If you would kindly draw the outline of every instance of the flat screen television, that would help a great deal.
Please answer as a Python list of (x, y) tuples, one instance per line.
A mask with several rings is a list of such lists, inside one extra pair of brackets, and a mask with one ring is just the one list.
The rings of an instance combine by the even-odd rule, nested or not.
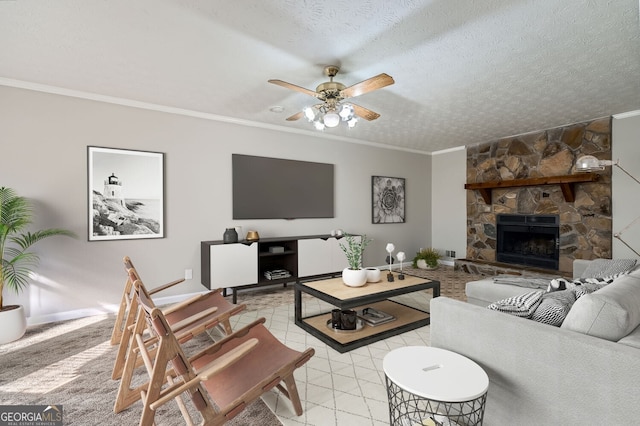
[(233, 219), (285, 219), (308, 218), (334, 218), (334, 164), (332, 164), (283, 159), (236, 154), (232, 154), (232, 173)]

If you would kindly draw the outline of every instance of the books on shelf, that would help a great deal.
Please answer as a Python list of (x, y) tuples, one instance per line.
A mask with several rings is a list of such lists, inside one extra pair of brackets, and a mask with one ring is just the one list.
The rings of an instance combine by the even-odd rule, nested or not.
[(277, 270), (266, 271), (264, 272), (264, 276), (269, 280), (274, 280), (279, 279), (288, 278), (292, 276), (290, 272), (284, 269), (275, 269)]
[(392, 321), (396, 319), (395, 317), (383, 311), (382, 311), (370, 307), (357, 311), (357, 316), (371, 326), (375, 326), (387, 323)]

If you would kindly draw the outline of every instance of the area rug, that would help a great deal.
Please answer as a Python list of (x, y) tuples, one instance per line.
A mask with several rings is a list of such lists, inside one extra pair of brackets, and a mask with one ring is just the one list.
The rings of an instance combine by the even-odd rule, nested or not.
[[(25, 336), (18, 341), (0, 346), (0, 405), (49, 405), (62, 404), (64, 425), (138, 425), (142, 404), (139, 402), (119, 414), (114, 414), (113, 407), (119, 383), (111, 379), (111, 373), (117, 349), (109, 344), (111, 330), (115, 319), (115, 315), (100, 315), (81, 319), (49, 324), (29, 328)], [(260, 398), (227, 424), (236, 426), (245, 425), (282, 425), (278, 419)], [(185, 423), (175, 404), (171, 403), (156, 413), (156, 425), (176, 425)], [(186, 351), (192, 351), (211, 343), (210, 337), (204, 334), (189, 342)]]

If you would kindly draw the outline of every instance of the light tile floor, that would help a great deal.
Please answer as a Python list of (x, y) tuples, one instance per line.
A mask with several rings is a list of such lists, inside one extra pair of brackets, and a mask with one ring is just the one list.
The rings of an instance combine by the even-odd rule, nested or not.
[[(294, 324), (294, 307), (292, 303), (278, 307), (265, 308), (246, 312), (233, 318), (232, 327), (236, 329), (247, 324), (260, 317), (265, 317), (265, 324), (272, 333), (289, 347), (301, 351), (310, 347), (315, 348), (315, 354), (310, 361), (296, 371), (295, 376), (304, 411), (302, 416), (296, 416), (289, 400), (276, 390), (266, 393), (262, 398), (285, 426), (310, 425), (371, 425), (380, 426), (389, 424), (389, 415), (384, 373), (382, 369), (383, 358), (390, 350), (401, 347), (416, 345), (429, 345), (429, 327), (427, 326), (396, 336), (341, 354), (306, 332)], [(303, 317), (329, 311), (334, 307), (319, 300), (304, 296)], [(423, 292), (410, 294), (394, 299), (427, 310), (430, 296)]]

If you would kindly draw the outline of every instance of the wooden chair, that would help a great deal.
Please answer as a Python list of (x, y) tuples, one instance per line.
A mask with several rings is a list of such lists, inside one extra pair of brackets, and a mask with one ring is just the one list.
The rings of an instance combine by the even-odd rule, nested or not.
[[(111, 345), (121, 344), (122, 339), (122, 335), (124, 331), (127, 317), (132, 297), (133, 283), (129, 278), (128, 270), (131, 269), (136, 270), (131, 260), (128, 256), (125, 256), (123, 260), (127, 277), (119, 308), (110, 341)], [(151, 295), (170, 288), (175, 285), (185, 281), (184, 279), (179, 279), (147, 291), (149, 295)]]
[[(264, 317), (224, 338), (188, 359), (161, 310), (155, 308), (136, 280), (134, 284), (140, 307), (133, 336), (134, 353), (142, 358), (149, 377), (149, 382), (135, 389), (123, 388), (124, 380), (120, 382), (118, 399), (130, 401), (133, 394), (143, 401), (143, 408), (140, 425), (152, 425), (158, 408), (175, 399), (188, 425), (194, 423), (186, 404), (202, 415), (202, 425), (220, 425), (237, 415), (247, 406), (266, 392), (276, 387), (290, 399), (297, 415), (301, 415), (303, 411), (294, 377), (294, 371), (306, 363), (314, 354), (313, 348), (301, 352), (290, 349), (273, 336), (264, 325)], [(131, 356), (125, 364), (125, 375), (135, 368), (136, 360)], [(145, 327), (152, 332), (153, 344), (143, 336)], [(115, 407), (114, 411), (118, 412), (127, 407)]]
[[(228, 302), (221, 294), (219, 289), (191, 298), (163, 309), (166, 319), (182, 343), (211, 328), (218, 326), (225, 336), (231, 333), (230, 317), (239, 313), (247, 307), (243, 304), (238, 305)], [(124, 264), (127, 274), (127, 278), (119, 310), (112, 334), (111, 343), (119, 346), (112, 374), (114, 380), (121, 378), (124, 364), (129, 353), (132, 333), (132, 327), (135, 322), (137, 313), (137, 304), (133, 282), (138, 280), (140, 287), (150, 299), (151, 295), (183, 281), (178, 280), (153, 290), (149, 291), (145, 288), (139, 275), (130, 258), (125, 255)]]

